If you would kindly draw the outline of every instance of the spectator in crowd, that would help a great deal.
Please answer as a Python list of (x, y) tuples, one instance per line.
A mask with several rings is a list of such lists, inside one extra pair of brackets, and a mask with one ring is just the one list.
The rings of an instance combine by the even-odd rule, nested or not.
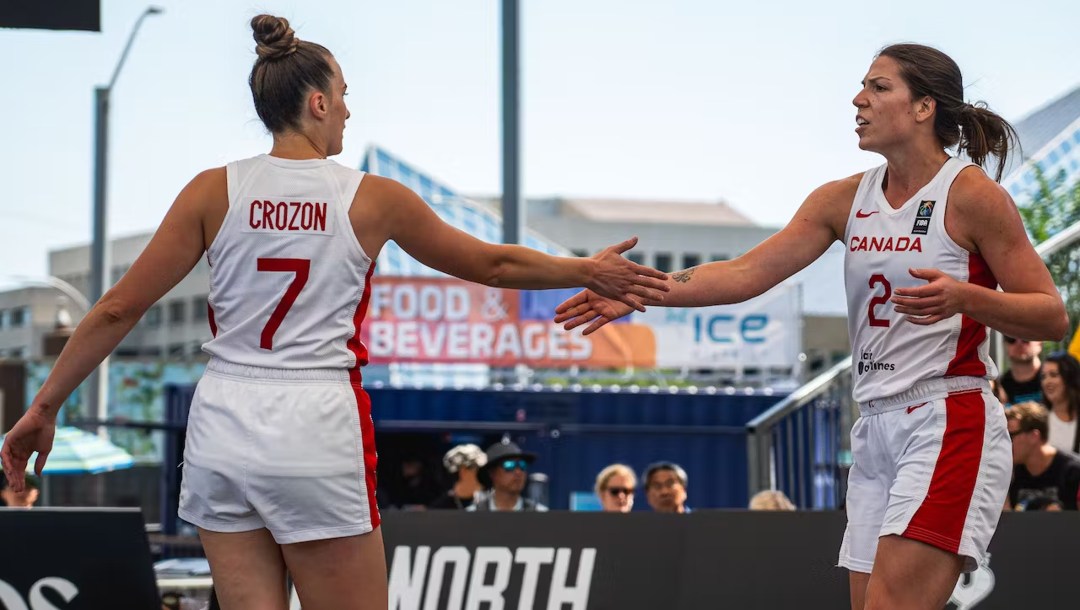
[(523, 496), (529, 468), (535, 460), (535, 454), (522, 451), (519, 446), (507, 439), (491, 446), (486, 452), (487, 462), (480, 469), (478, 475), (479, 480), (489, 491), (476, 499), (466, 510), (479, 512), (500, 511), (534, 511), (541, 512), (549, 510), (546, 506)]
[(777, 511), (793, 511), (797, 508), (786, 495), (781, 490), (763, 490), (754, 495), (749, 502), (749, 509), (754, 510)]
[(1063, 510), (1077, 510), (1078, 495), (1080, 491), (1080, 458), (1058, 450), (1047, 442), (1049, 411), (1043, 406), (1034, 402), (1026, 402), (1011, 406), (1006, 412), (1007, 423), (1012, 442), (1014, 468), (1013, 479), (1007, 499), (1014, 510), (1026, 510), (1030, 507), (1044, 507), (1051, 503), (1058, 502)]
[(658, 462), (648, 466), (642, 478), (646, 488), (647, 500), (653, 511), (667, 513), (688, 513), (692, 510), (686, 505), (687, 497), (687, 474), (681, 466), (672, 462)]
[(25, 483), (24, 490), (20, 492), (15, 492), (8, 484), (6, 477), (0, 472), (0, 505), (11, 507), (31, 508), (35, 504), (39, 496), (39, 483), (37, 477), (29, 474), (25, 476)]
[(594, 489), (600, 501), (603, 512), (630, 512), (633, 508), (636, 483), (636, 477), (632, 469), (625, 464), (617, 463), (605, 467), (597, 476)]
[(1041, 400), (1042, 390), (1040, 383), (1040, 377), (1042, 341), (1029, 341), (1008, 336), (1004, 336), (1007, 354), (1010, 364), (1009, 369), (999, 377), (999, 381), (1006, 397), (1004, 401), (1006, 405), (1029, 401), (1037, 401)]
[(388, 461), (390, 468), (384, 482), (380, 481), (379, 508), (395, 508), (407, 510), (422, 510), (442, 495), (442, 484), (435, 474), (436, 466), (427, 464), (418, 451), (409, 450), (401, 455), (400, 461), (395, 469), (392, 459)]
[(456, 481), (450, 489), (429, 506), (434, 509), (466, 509), (474, 503), (475, 497), (484, 489), (478, 478), (479, 469), (487, 463), (487, 456), (476, 444), (460, 444), (451, 449), (443, 456), (443, 464), (446, 470), (456, 476)]
[(1080, 429), (1077, 424), (1078, 414), (1080, 410), (1080, 361), (1065, 352), (1058, 352), (1050, 355), (1042, 365), (1041, 374), (1042, 402), (1050, 411), (1048, 419), (1048, 443), (1058, 449), (1080, 456)]

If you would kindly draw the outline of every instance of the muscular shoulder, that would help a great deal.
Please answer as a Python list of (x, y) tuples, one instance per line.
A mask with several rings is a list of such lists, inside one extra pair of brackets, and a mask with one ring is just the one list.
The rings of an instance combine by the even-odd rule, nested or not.
[(962, 212), (979, 212), (983, 213), (1000, 209), (1015, 209), (1015, 205), (1008, 193), (1002, 186), (987, 176), (981, 168), (970, 166), (960, 172), (954, 181), (949, 193), (949, 205)]
[(228, 205), (228, 184), (226, 168), (222, 166), (205, 170), (196, 175), (189, 183), (185, 189), (199, 202), (210, 205), (223, 203)]
[(837, 239), (843, 238), (850, 210), (863, 175), (861, 172), (855, 175), (836, 180), (823, 184), (811, 193), (796, 217), (801, 220), (822, 223), (828, 225)]
[(1003, 243), (1020, 243), (1028, 241), (1021, 218), (1014, 202), (1005, 189), (991, 179), (979, 167), (968, 167), (960, 172), (949, 191), (949, 202), (945, 220), (948, 233), (959, 245), (972, 252), (980, 252), (979, 244), (991, 240)]

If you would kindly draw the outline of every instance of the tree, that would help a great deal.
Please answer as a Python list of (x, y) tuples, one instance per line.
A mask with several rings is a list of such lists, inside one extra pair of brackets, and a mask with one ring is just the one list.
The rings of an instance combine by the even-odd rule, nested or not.
[[(1068, 177), (1064, 168), (1051, 178), (1046, 176), (1036, 163), (1032, 168), (1035, 172), (1036, 186), (1027, 203), (1018, 208), (1032, 242), (1038, 245), (1063, 230), (1080, 221), (1080, 179), (1067, 187)], [(1070, 331), (1065, 341), (1072, 337), (1080, 321), (1080, 246), (1072, 245), (1046, 258), (1047, 266), (1063, 298), (1070, 321)]]

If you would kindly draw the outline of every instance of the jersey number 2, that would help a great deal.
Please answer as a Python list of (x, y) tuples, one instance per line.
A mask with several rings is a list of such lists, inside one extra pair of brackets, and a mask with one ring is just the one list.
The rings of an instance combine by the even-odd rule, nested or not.
[(878, 318), (875, 314), (876, 307), (880, 305), (886, 305), (892, 295), (891, 285), (887, 279), (881, 274), (875, 274), (870, 277), (869, 282), (869, 286), (872, 290), (879, 284), (883, 286), (884, 290), (883, 294), (874, 296), (870, 301), (868, 307), (868, 315), (869, 325), (873, 327), (890, 327), (890, 320), (887, 318)]
[(257, 268), (259, 272), (291, 272), (295, 275), (280, 301), (275, 308), (262, 331), (260, 339), (260, 348), (268, 350), (273, 350), (273, 337), (308, 280), (310, 267), (310, 260), (306, 259), (284, 258), (257, 258)]

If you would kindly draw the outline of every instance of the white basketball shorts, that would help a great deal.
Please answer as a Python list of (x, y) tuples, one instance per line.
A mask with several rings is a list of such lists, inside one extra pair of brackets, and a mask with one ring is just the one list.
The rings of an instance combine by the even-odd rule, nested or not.
[(375, 497), (376, 458), (370, 399), (360, 385), (359, 373), (333, 369), (285, 370), (243, 366), (212, 359), (196, 389), (189, 414), (178, 515), (198, 527), (217, 532), (236, 532), (267, 528), (279, 544), (364, 534), (379, 526), (380, 518)]
[(1003, 408), (990, 392), (986, 380), (972, 377), (952, 377), (923, 381), (904, 394), (860, 404), (860, 415), (851, 432), (853, 464), (849, 474), (846, 508), (848, 523), (840, 553), (839, 565), (855, 572), (871, 573), (880, 536), (896, 535), (919, 541), (964, 557), (964, 571), (973, 571), (983, 560), (1006, 498), (1012, 472), (1012, 451)]

